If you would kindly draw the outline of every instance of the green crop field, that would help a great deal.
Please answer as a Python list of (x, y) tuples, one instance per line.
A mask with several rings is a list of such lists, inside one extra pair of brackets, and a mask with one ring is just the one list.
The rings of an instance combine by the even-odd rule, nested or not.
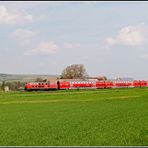
[(148, 88), (131, 88), (129, 89), (111, 89), (89, 90), (62, 91), (40, 92), (14, 92), (0, 93), (0, 146), (128, 146), (148, 146)]

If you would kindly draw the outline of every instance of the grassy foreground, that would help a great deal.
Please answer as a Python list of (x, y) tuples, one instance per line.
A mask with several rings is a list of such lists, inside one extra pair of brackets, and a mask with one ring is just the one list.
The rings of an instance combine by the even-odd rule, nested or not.
[(0, 93), (0, 146), (70, 146), (127, 146), (141, 145), (148, 146), (148, 88), (132, 88), (130, 89), (115, 89), (91, 90), (67, 91), (37, 92), (18, 92)]

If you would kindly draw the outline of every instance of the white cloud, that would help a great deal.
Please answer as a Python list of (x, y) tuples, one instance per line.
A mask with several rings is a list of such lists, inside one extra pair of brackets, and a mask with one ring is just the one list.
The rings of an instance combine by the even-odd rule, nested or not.
[(45, 41), (43, 41), (40, 43), (34, 48), (28, 51), (27, 51), (25, 55), (31, 55), (38, 54), (49, 55), (55, 53), (58, 49), (58, 47), (55, 42), (51, 41), (46, 41), (48, 42)]
[(107, 37), (106, 40), (107, 44), (112, 45), (114, 45), (116, 42), (116, 40), (110, 37)]
[(19, 10), (8, 10), (4, 5), (0, 5), (0, 24), (6, 24), (10, 25), (20, 23), (25, 23), (29, 22), (29, 23), (33, 21), (33, 17), (30, 13), (29, 15), (25, 10), (17, 11)]
[(136, 46), (143, 45), (147, 43), (148, 41), (148, 26), (146, 26), (143, 22), (142, 24), (135, 26), (128, 26), (121, 29), (116, 36), (117, 37), (111, 38), (113, 37), (107, 37), (106, 40), (107, 45), (111, 46), (114, 45), (120, 44), (121, 45)]
[(64, 47), (67, 48), (79, 48), (80, 46), (80, 44), (78, 43), (74, 43), (66, 42), (68, 43), (64, 43)]
[(39, 33), (35, 32), (31, 31), (32, 30), (24, 29), (18, 29), (12, 33), (11, 36), (16, 39), (19, 43), (24, 44), (28, 43)]

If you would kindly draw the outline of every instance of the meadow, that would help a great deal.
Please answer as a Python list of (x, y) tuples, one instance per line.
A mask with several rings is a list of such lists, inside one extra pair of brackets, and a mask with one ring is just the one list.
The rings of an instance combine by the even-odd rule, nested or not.
[(123, 89), (111, 89), (89, 90), (62, 91), (40, 92), (0, 92), (0, 146), (148, 146), (148, 88), (125, 88)]

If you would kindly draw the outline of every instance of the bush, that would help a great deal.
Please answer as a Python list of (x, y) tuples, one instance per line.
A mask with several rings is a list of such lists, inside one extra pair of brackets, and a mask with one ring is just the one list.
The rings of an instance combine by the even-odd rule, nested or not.
[(8, 86), (9, 88), (9, 90), (15, 91), (20, 90), (21, 87), (21, 89), (24, 88), (25, 84), (25, 82), (15, 81), (11, 81), (13, 82), (5, 82), (5, 86)]

